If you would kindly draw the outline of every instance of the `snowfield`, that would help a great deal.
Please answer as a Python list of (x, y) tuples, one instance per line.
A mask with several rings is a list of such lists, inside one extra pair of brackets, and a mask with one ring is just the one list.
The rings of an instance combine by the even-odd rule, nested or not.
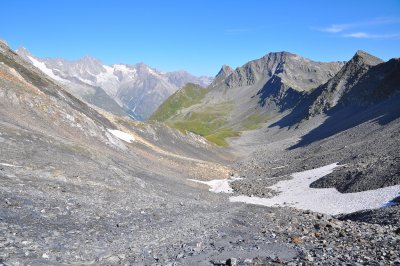
[(39, 69), (44, 73), (53, 79), (62, 83), (66, 83), (66, 80), (65, 80), (54, 74), (52, 70), (47, 67), (45, 63), (41, 62), (34, 58), (30, 56), (28, 56), (29, 59), (33, 65)]
[(341, 193), (334, 188), (310, 188), (310, 184), (320, 178), (332, 172), (337, 167), (341, 167), (336, 163), (322, 167), (292, 174), (293, 179), (281, 181), (269, 188), (280, 192), (278, 195), (271, 198), (264, 198), (244, 196), (233, 196), (228, 199), (232, 202), (242, 202), (250, 204), (254, 204), (272, 207), (279, 206), (290, 206), (295, 208), (328, 214), (332, 215), (349, 213), (367, 209), (372, 209), (384, 207), (390, 205), (390, 201), (399, 195), (400, 189), (400, 185), (393, 186), (372, 190), (354, 193)]
[(23, 166), (19, 166), (6, 163), (0, 163), (0, 165), (4, 166), (13, 167), (19, 168)]
[(207, 185), (211, 188), (209, 190), (210, 192), (219, 193), (233, 193), (233, 189), (231, 188), (229, 184), (234, 181), (237, 180), (242, 179), (237, 177), (231, 177), (233, 178), (216, 180), (207, 181), (203, 181), (192, 179), (187, 179), (190, 181)]
[(132, 135), (131, 135), (127, 133), (123, 132), (119, 130), (107, 129), (108, 133), (109, 132), (116, 137), (126, 142), (131, 143), (136, 140), (135, 139)]

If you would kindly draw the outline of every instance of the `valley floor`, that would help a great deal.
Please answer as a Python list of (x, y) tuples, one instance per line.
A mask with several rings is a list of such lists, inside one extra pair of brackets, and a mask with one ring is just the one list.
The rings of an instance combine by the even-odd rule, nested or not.
[[(50, 139), (39, 133), (33, 134), (5, 122), (1, 123), (0, 184), (0, 265), (119, 265), (257, 265), (276, 264), (299, 265), (323, 264), (328, 265), (400, 265), (400, 241), (399, 206), (387, 207), (385, 215), (369, 213), (370, 218), (359, 222), (291, 207), (268, 207), (228, 201), (231, 194), (209, 192), (207, 185), (187, 180), (192, 179), (205, 181), (228, 178), (229, 174), (243, 178), (230, 183), (235, 196), (243, 195), (264, 198), (273, 197), (277, 192), (268, 187), (282, 180), (291, 179), (290, 174), (335, 163), (348, 165), (337, 171), (352, 171), (358, 167), (361, 172), (363, 164), (372, 164), (386, 156), (386, 160), (397, 160), (390, 155), (398, 153), (398, 137), (379, 142), (373, 134), (393, 134), (399, 130), (399, 121), (387, 124), (384, 130), (375, 120), (337, 135), (294, 149), (290, 149), (319, 124), (306, 124), (295, 130), (270, 127), (273, 121), (260, 130), (244, 133), (243, 137), (231, 140), (230, 156), (221, 157), (216, 152), (209, 155), (213, 162), (207, 162), (207, 153), (189, 158), (160, 153), (147, 147), (141, 147), (127, 158), (110, 148), (103, 148), (94, 143), (92, 148), (86, 148), (62, 139)], [(366, 190), (362, 181), (353, 180), (342, 192), (353, 192)], [(390, 185), (377, 182), (369, 182), (371, 190)], [(359, 132), (375, 132), (361, 138)], [(355, 215), (349, 219), (356, 220), (367, 215)], [(329, 185), (335, 187), (335, 179)], [(375, 154), (365, 157), (366, 152)]]

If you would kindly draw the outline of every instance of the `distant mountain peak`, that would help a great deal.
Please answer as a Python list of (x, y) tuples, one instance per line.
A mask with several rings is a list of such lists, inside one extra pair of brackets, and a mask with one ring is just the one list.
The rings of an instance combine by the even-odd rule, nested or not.
[(89, 55), (87, 55), (83, 56), (81, 59), (77, 60), (84, 63), (96, 63), (101, 64), (101, 61), (98, 59), (94, 57)]
[(151, 73), (155, 74), (153, 73), (158, 73), (159, 71), (153, 68), (142, 62), (141, 62), (134, 64), (134, 67), (137, 71), (147, 73), (147, 72)]
[(39, 58), (32, 55), (25, 47), (20, 47), (16, 51), (23, 59), (39, 68), (50, 77), (64, 84), (67, 84), (68, 89), (74, 94), (87, 101), (107, 110), (111, 108), (120, 112), (119, 110), (125, 111), (139, 119), (145, 119), (169, 96), (174, 92), (187, 83), (194, 83), (206, 87), (211, 83), (212, 78), (194, 76), (184, 70), (172, 72), (162, 72), (155, 68), (149, 66), (142, 62), (135, 64), (120, 64), (106, 65), (96, 58), (87, 54), (77, 60), (68, 60), (61, 58)]
[(148, 66), (143, 62), (139, 62), (135, 64), (136, 67), (141, 68), (147, 68)]

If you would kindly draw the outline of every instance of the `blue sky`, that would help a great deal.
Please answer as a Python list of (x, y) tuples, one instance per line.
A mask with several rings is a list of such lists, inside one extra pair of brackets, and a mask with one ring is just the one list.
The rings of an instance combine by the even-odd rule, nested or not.
[(175, 0), (120, 1), (84, 0), (19, 1), (3, 0), (0, 5), (3, 12), (0, 18), (0, 38), (5, 39), (13, 49), (23, 46), (39, 57), (62, 57), (68, 59), (77, 59), (85, 55), (92, 55), (107, 64), (118, 63), (132, 64), (142, 62), (165, 71), (185, 69), (196, 75), (215, 75), (223, 63), (235, 67), (262, 56), (271, 51), (289, 51), (318, 61), (349, 60), (359, 48), (387, 60), (394, 57), (400, 57), (400, 0), (370, 1), (284, 1), (248, 0), (244, 1), (226, 0), (179, 1)]

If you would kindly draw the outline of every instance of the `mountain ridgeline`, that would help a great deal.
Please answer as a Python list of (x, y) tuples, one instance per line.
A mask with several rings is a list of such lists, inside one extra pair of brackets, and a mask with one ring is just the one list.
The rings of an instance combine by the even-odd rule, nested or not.
[(359, 50), (349, 62), (316, 62), (300, 56), (286, 52), (270, 53), (259, 59), (251, 61), (234, 70), (224, 65), (207, 89), (198, 88), (200, 97), (193, 101), (191, 97), (185, 97), (186, 93), (194, 96), (193, 87), (180, 89), (179, 93), (173, 95), (162, 104), (150, 119), (166, 122), (167, 124), (184, 132), (189, 131), (199, 134), (216, 143), (224, 146), (228, 145), (226, 138), (239, 135), (242, 131), (259, 128), (272, 118), (286, 114), (285, 119), (281, 119), (277, 124), (281, 126), (291, 126), (317, 115), (326, 113), (350, 106), (366, 107), (383, 100), (398, 92), (400, 75), (398, 65), (400, 59), (393, 59), (387, 62)]
[(212, 79), (204, 76), (200, 77), (196, 77), (185, 71), (163, 72), (141, 63), (133, 65), (122, 64), (106, 65), (95, 58), (87, 56), (75, 61), (71, 61), (60, 58), (39, 58), (32, 55), (29, 51), (24, 48), (20, 48), (16, 50), (19, 55), (27, 61), (40, 69), (51, 78), (63, 85), (73, 94), (78, 97), (91, 104), (118, 115), (129, 115), (134, 118), (140, 120), (147, 119), (158, 107), (163, 101), (181, 87), (188, 83), (193, 83), (202, 86), (206, 86), (210, 84)]

